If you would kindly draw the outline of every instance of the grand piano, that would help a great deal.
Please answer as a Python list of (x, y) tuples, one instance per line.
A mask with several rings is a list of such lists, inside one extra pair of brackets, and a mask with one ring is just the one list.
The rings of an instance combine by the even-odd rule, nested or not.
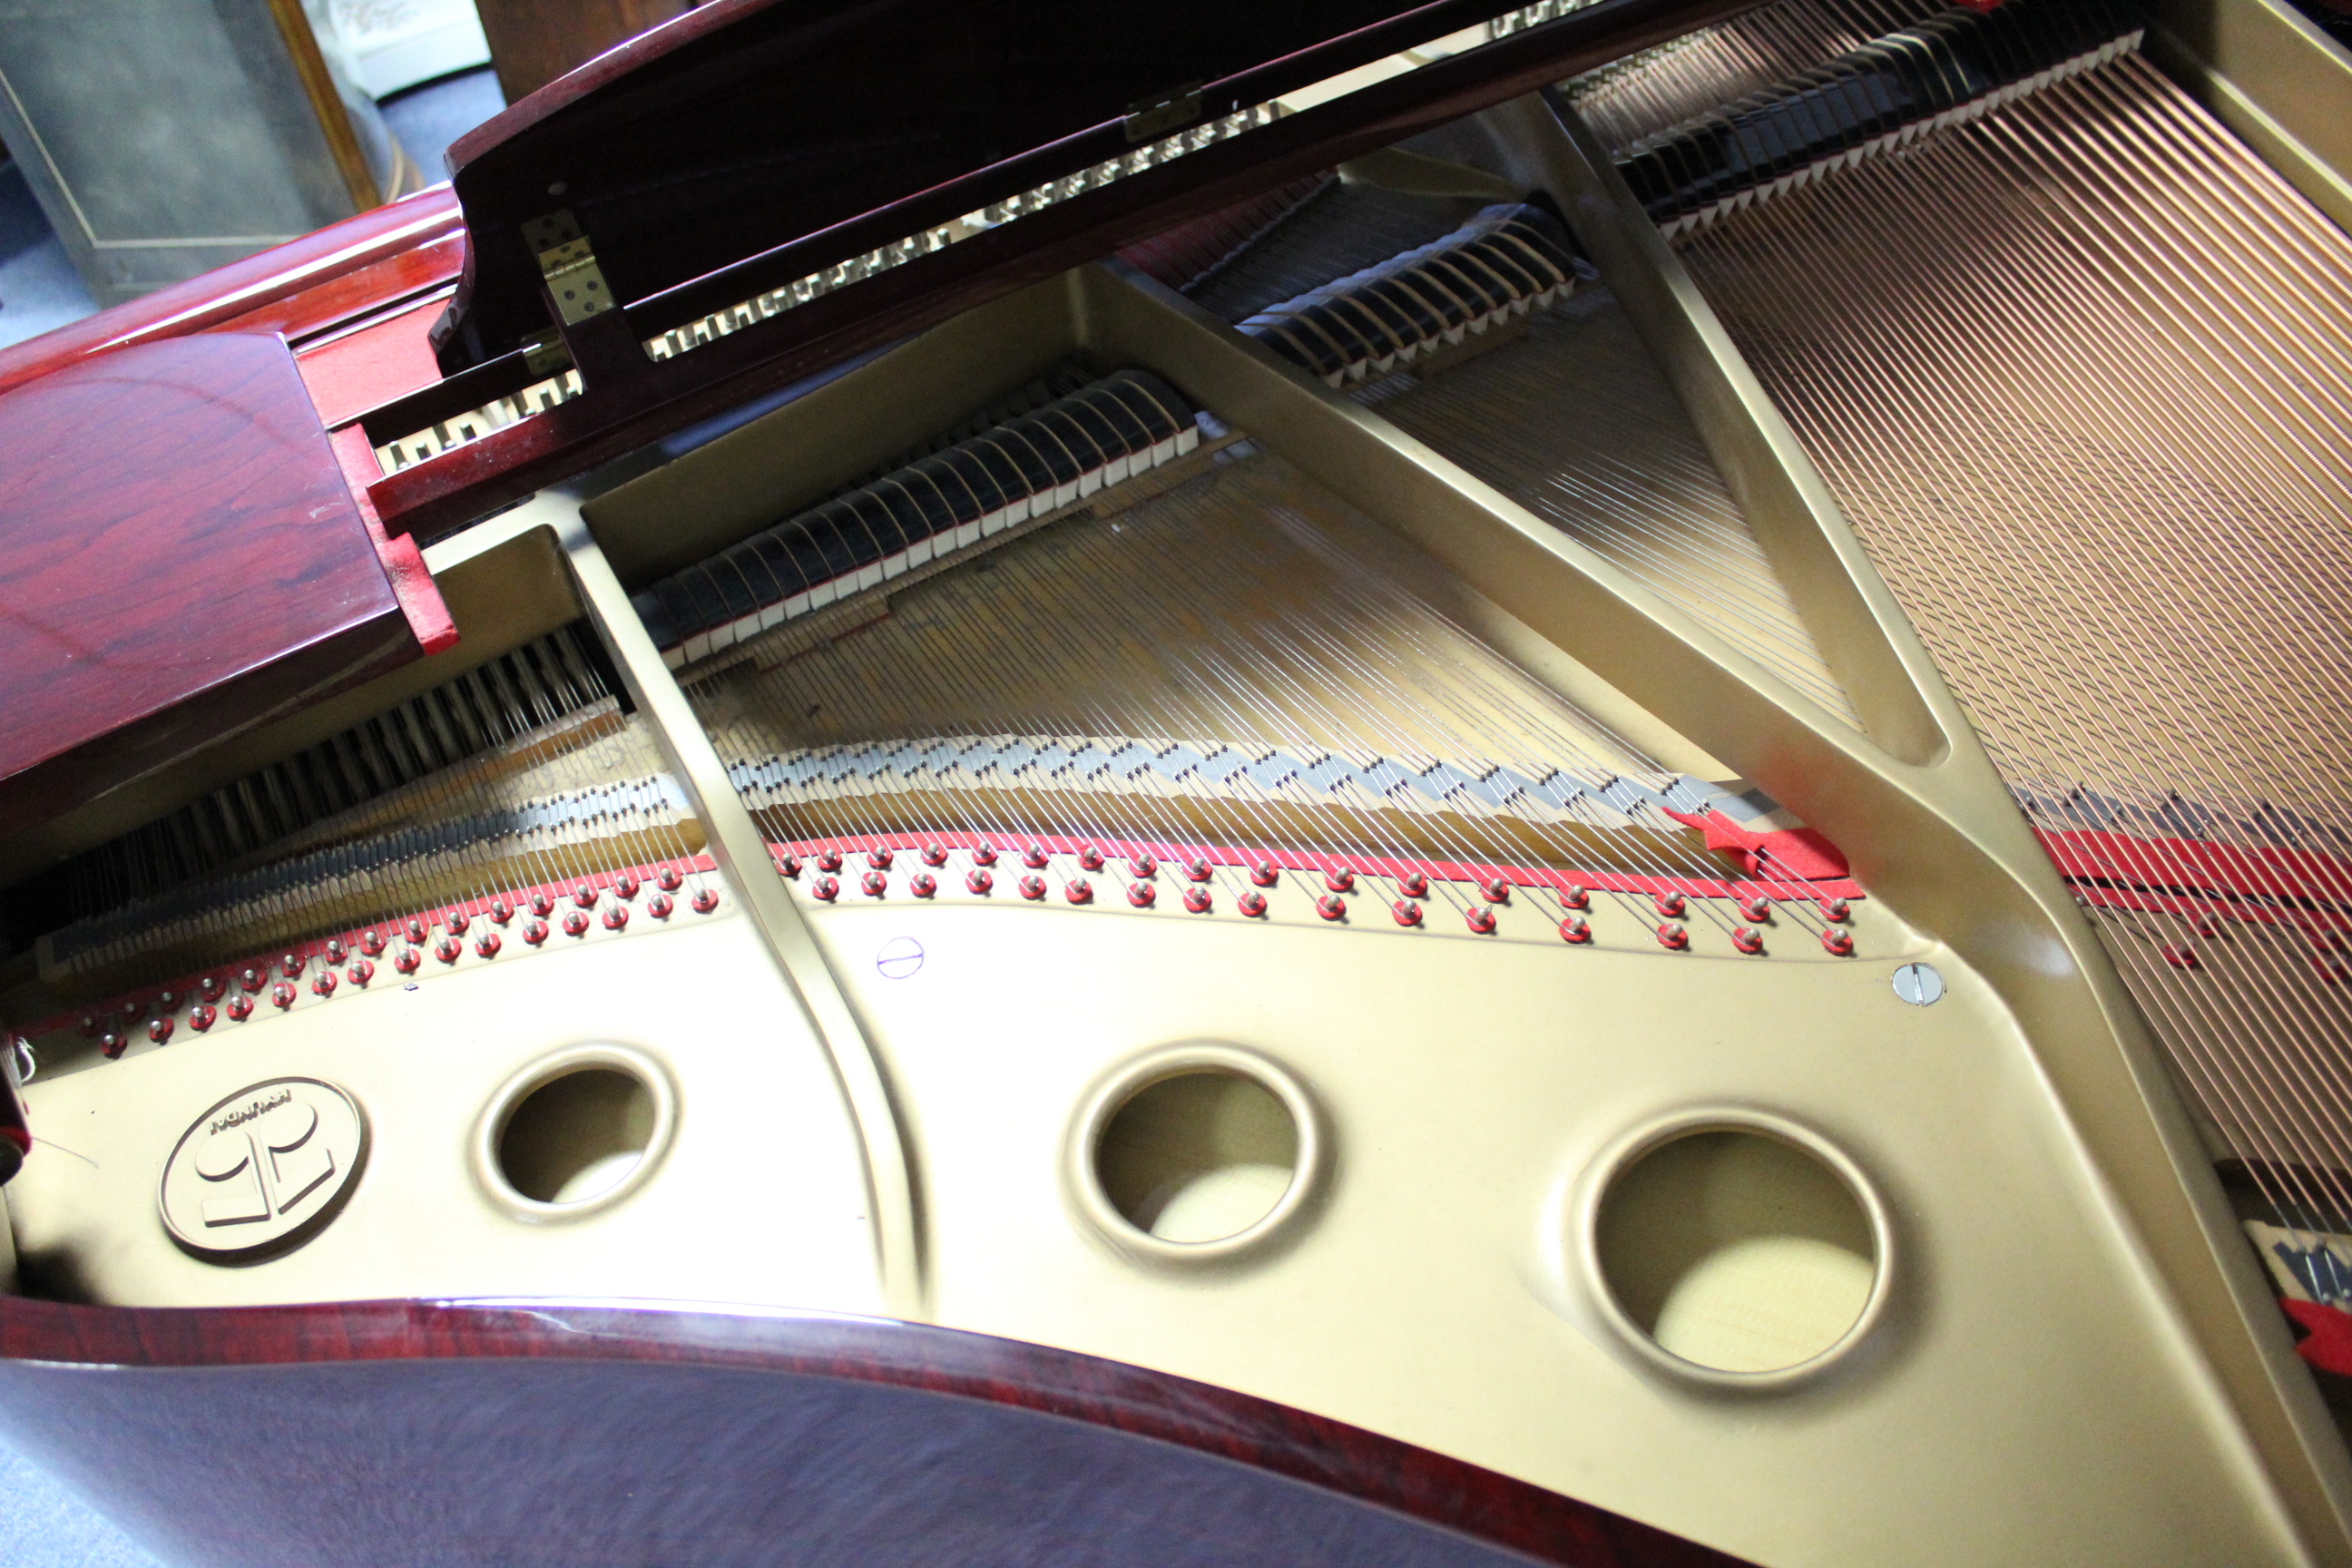
[(10, 1292), (0, 1299), (0, 1435), (72, 1480), (167, 1561), (194, 1564), (1767, 1563), (2352, 1563), (2352, 56), (2275, 0), (1549, 0), (1096, 5), (716, 0), (549, 84), (452, 148), (449, 183), (0, 354), (0, 1067)]

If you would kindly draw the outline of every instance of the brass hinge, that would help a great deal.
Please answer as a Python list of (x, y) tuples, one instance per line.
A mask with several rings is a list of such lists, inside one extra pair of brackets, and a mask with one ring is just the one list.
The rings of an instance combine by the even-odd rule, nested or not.
[(1202, 111), (1202, 90), (1205, 83), (1197, 81), (1180, 86), (1131, 104), (1122, 121), (1127, 141), (1131, 144), (1151, 140), (1199, 120)]
[(588, 240), (572, 214), (567, 208), (524, 222), (523, 236), (535, 255), (562, 322), (571, 325), (612, 308), (614, 300)]

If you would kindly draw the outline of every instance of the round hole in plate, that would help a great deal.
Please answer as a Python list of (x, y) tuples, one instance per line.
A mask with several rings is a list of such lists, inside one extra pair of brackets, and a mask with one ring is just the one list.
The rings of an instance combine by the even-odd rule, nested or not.
[(1167, 1260), (1202, 1260), (1230, 1256), (1266, 1239), (1301, 1208), (1317, 1178), (1321, 1143), (1314, 1106), (1297, 1079), (1270, 1061), (1235, 1047), (1193, 1046), (1156, 1052), (1129, 1066), (1096, 1090), (1083, 1109), (1072, 1149), (1074, 1184), (1081, 1210), (1114, 1242), (1134, 1255)]
[(1638, 1348), (1676, 1371), (1706, 1381), (1749, 1384), (1784, 1382), (1819, 1368), (1863, 1336), (1883, 1303), (1890, 1245), (1883, 1206), (1849, 1159), (1809, 1132), (1771, 1118), (1686, 1121), (1637, 1139), (1609, 1168), (1589, 1218), (1590, 1253), (1613, 1312)]
[(478, 1174), (491, 1193), (520, 1216), (536, 1219), (572, 1216), (605, 1207), (640, 1185), (667, 1148), (675, 1117), (673, 1094), (662, 1068), (639, 1052), (618, 1047), (584, 1047), (556, 1054), (520, 1072), (495, 1096), (478, 1128), (473, 1153)]

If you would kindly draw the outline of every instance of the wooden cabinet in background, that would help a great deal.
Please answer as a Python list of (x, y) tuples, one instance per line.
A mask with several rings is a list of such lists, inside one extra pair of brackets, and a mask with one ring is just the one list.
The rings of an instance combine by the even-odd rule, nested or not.
[(618, 44), (691, 8), (691, 0), (476, 0), (500, 87), (510, 103)]

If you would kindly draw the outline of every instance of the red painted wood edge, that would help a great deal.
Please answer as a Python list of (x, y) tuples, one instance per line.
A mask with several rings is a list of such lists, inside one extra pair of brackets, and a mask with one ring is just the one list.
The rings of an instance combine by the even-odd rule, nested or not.
[(1251, 1466), (1568, 1568), (1737, 1568), (1741, 1561), (1622, 1516), (1361, 1428), (1207, 1384), (1049, 1347), (916, 1323), (790, 1310), (656, 1309), (557, 1300), (460, 1302), (385, 1301), (234, 1309), (110, 1309), (15, 1299), (0, 1300), (0, 1353), (12, 1358), (143, 1367), (500, 1358), (637, 1362), (731, 1369), (898, 1387), (1019, 1408), (1108, 1428)]
[(1665, 816), (1701, 832), (1707, 849), (1732, 856), (1751, 875), (1760, 874), (1767, 862), (1781, 875), (1809, 881), (1846, 879), (1851, 869), (1842, 852), (1817, 830), (1806, 827), (1755, 832), (1743, 827), (1717, 811), (1694, 815), (1663, 807)]
[(353, 425), (330, 434), (332, 449), (411, 630), (424, 653), (429, 657), (455, 647), (461, 638), (415, 541), (409, 534), (388, 535), (368, 494), (368, 481), (379, 472), (377, 461), (362, 428)]
[(225, 326), (289, 297), (448, 236), (462, 226), (462, 216), (454, 193), (445, 184), (383, 206), (0, 351), (0, 392), (81, 359), (127, 345)]
[(2280, 1299), (2280, 1304), (2286, 1315), (2306, 1333), (2295, 1345), (2297, 1354), (2313, 1367), (2339, 1375), (2352, 1375), (2352, 1317), (2338, 1308), (2320, 1302)]

